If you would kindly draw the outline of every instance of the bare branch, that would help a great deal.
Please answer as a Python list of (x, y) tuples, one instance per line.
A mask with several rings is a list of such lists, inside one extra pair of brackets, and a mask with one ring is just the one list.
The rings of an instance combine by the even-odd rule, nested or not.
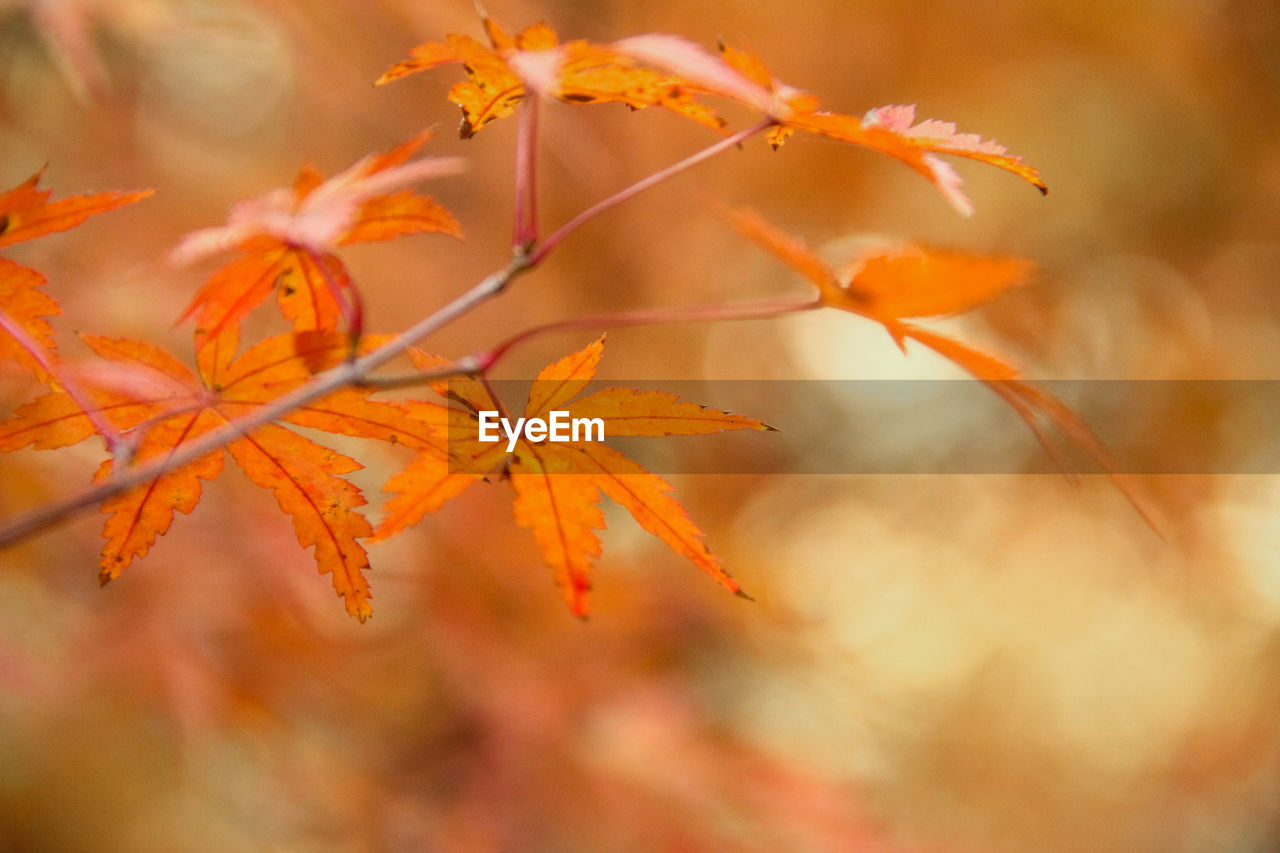
[(590, 315), (546, 324), (525, 330), (507, 339), (491, 349), (471, 356), (481, 371), (487, 371), (511, 349), (542, 335), (555, 332), (582, 329), (596, 330), (632, 326), (669, 324), (695, 321), (708, 322), (770, 318), (822, 307), (822, 298), (809, 296), (764, 300), (741, 303), (716, 303), (632, 311), (619, 313)]
[(585, 210), (553, 233), (531, 253), (530, 263), (535, 266), (567, 236), (589, 221), (648, 189), (667, 180), (720, 153), (736, 146), (752, 136), (766, 130), (774, 124), (772, 119), (761, 121), (631, 185)]

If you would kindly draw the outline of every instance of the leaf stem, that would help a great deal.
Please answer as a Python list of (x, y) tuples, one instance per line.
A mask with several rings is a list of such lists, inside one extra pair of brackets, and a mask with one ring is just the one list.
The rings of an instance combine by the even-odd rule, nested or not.
[(84, 388), (56, 363), (50, 352), (43, 347), (16, 321), (5, 312), (0, 311), (0, 329), (12, 336), (18, 343), (84, 412), (96, 431), (102, 436), (108, 451), (120, 458), (122, 465), (127, 465), (131, 454), (131, 446), (97, 408)]
[(646, 190), (665, 181), (771, 127), (775, 121), (763, 120), (708, 147), (629, 186), (585, 210), (558, 229), (532, 251), (529, 260), (534, 267), (561, 242), (584, 224)]
[(324, 262), (325, 258), (316, 256), (308, 248), (299, 246), (299, 250), (308, 253), (324, 281), (327, 290), (338, 306), (351, 346), (351, 360), (353, 360), (359, 340), (363, 334), (364, 314), (363, 298), (353, 282), (347, 277), (345, 286), (335, 279)]
[(515, 215), (512, 250), (517, 253), (526, 253), (538, 238), (536, 192), (537, 164), (537, 144), (539, 109), (539, 97), (525, 97), (520, 107), (517, 137), (515, 173)]
[(499, 417), (505, 419), (509, 418), (509, 414), (505, 406), (500, 397), (496, 392), (486, 374), (482, 370), (477, 373), (478, 380), (483, 386), (489, 397), (497, 408)]
[(823, 303), (819, 296), (780, 298), (740, 303), (716, 303), (638, 310), (618, 313), (590, 315), (546, 324), (527, 329), (505, 340), (489, 350), (473, 354), (471, 358), (481, 372), (487, 371), (513, 348), (548, 333), (581, 329), (595, 330), (631, 326), (656, 325), (696, 321), (709, 322), (769, 318), (822, 307)]

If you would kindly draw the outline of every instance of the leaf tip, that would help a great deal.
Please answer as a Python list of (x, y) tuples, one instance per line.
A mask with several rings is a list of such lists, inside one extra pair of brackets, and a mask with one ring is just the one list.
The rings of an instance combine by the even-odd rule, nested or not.
[(372, 617), (372, 606), (369, 600), (371, 594), (366, 590), (362, 593), (350, 594), (342, 592), (337, 592), (344, 600), (348, 614), (362, 624)]

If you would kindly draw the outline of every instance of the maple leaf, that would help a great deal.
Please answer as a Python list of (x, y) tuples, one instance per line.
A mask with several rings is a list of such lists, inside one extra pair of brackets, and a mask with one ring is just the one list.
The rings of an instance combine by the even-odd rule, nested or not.
[(1049, 456), (1070, 477), (1074, 471), (1069, 459), (1046, 429), (1045, 421), (1057, 428), (1106, 472), (1153, 529), (1160, 530), (1160, 517), (1133, 480), (1082, 419), (1056, 397), (1022, 378), (1018, 371), (1002, 359), (904, 320), (961, 313), (985, 304), (1011, 288), (1025, 284), (1035, 269), (1028, 260), (1014, 256), (981, 254), (914, 246), (870, 252), (852, 262), (843, 276), (810, 251), (803, 242), (773, 227), (753, 211), (740, 209), (728, 214), (736, 229), (809, 279), (818, 289), (822, 304), (866, 317), (883, 325), (905, 354), (908, 339), (924, 345), (983, 382), (1017, 412)]
[[(479, 441), (477, 412), (503, 410), (481, 381), (466, 378), (433, 386), (468, 408), (451, 410), (447, 456), (430, 447), (383, 487), (395, 496), (386, 504), (386, 517), (375, 532), (374, 542), (396, 534), (503, 464), (514, 495), (514, 515), (518, 524), (530, 529), (573, 614), (588, 615), (592, 559), (601, 555), (601, 544), (594, 531), (606, 527), (598, 504), (601, 492), (628, 510), (638, 524), (734, 593), (744, 594), (703, 542), (703, 534), (671, 494), (672, 485), (607, 445), (593, 441), (531, 441), (522, 434), (508, 454), (505, 439), (497, 443)], [(579, 397), (594, 375), (603, 350), (604, 337), (541, 370), (534, 382), (523, 417), (546, 419), (553, 410), (569, 412), (572, 418), (600, 418), (607, 436), (704, 435), (726, 430), (762, 430), (770, 428), (758, 420), (680, 401), (674, 394), (612, 387)], [(423, 371), (449, 364), (439, 357), (415, 353), (415, 363)]]
[(982, 254), (910, 244), (886, 249), (874, 249), (855, 259), (840, 273), (830, 267), (802, 242), (778, 230), (753, 211), (739, 209), (729, 213), (732, 224), (740, 232), (780, 258), (816, 285), (826, 305), (861, 314), (884, 324), (905, 318), (943, 316), (964, 312), (991, 301), (1009, 289), (1027, 283), (1035, 269), (1029, 261), (1018, 256)]
[[(96, 413), (120, 430), (140, 433), (134, 458), (143, 461), (171, 455), (179, 448), (260, 408), (346, 357), (350, 347), (343, 335), (331, 334), (281, 335), (260, 342), (232, 362), (230, 346), (211, 348), (200, 361), (199, 376), (166, 352), (142, 341), (92, 336), (83, 339), (98, 356), (150, 380), (130, 383), (103, 383), (90, 390)], [(281, 511), (291, 518), (300, 546), (312, 548), (319, 572), (331, 574), (335, 591), (344, 598), (347, 611), (362, 621), (371, 614), (367, 554), (360, 542), (372, 529), (357, 508), (367, 503), (357, 488), (341, 476), (363, 467), (355, 460), (274, 422), (231, 440), (225, 448), (252, 482), (272, 492)], [(203, 482), (218, 478), (225, 459), (221, 448), (104, 501), (100, 510), (107, 515), (99, 576), (104, 583), (119, 575), (134, 559), (144, 557), (173, 521), (174, 512), (191, 513), (200, 500)], [(420, 451), (443, 446), (447, 409), (430, 403), (396, 404), (369, 400), (370, 390), (347, 387), (280, 416), (281, 420), (298, 426), (394, 442)], [(76, 401), (63, 392), (52, 392), (20, 407), (12, 419), (0, 425), (0, 452), (32, 445), (38, 450), (67, 446), (94, 435), (94, 424)], [(107, 459), (94, 475), (97, 482), (110, 478), (113, 460)]]
[(634, 110), (657, 105), (718, 131), (724, 124), (707, 106), (698, 102), (682, 79), (635, 65), (634, 60), (607, 47), (580, 40), (560, 43), (555, 32), (543, 22), (528, 26), (513, 37), (504, 32), (493, 19), (482, 13), (482, 20), (491, 45), (487, 47), (468, 35), (448, 34), (444, 42), (427, 42), (412, 49), (410, 59), (395, 64), (375, 82), (380, 85), (445, 64), (462, 63), (469, 78), (452, 86), (448, 98), (463, 110), (460, 137), (468, 139), (490, 122), (512, 115), (528, 91), (574, 104), (621, 103)]
[(961, 189), (962, 181), (951, 165), (933, 155), (940, 153), (974, 159), (1008, 171), (1024, 179), (1044, 194), (1049, 190), (1036, 170), (992, 140), (984, 140), (976, 134), (956, 133), (954, 124), (930, 119), (912, 126), (915, 107), (911, 104), (873, 108), (861, 119), (839, 114), (817, 111), (797, 113), (785, 126), (877, 149), (904, 162), (926, 177), (961, 214), (968, 216), (973, 212), (973, 205)]
[[(49, 370), (54, 349), (53, 329), (44, 318), (61, 314), (60, 306), (53, 298), (37, 289), (45, 283), (45, 277), (36, 271), (0, 258), (0, 360), (18, 363), (47, 382), (52, 376)], [(43, 169), (22, 183), (0, 195), (0, 248), (77, 226), (91, 216), (131, 204), (150, 195), (152, 191), (110, 192), (80, 195), (50, 202), (51, 191), (37, 188), (43, 173)]]
[(786, 98), (758, 78), (759, 68), (741, 69), (708, 52), (692, 41), (676, 35), (653, 33), (626, 38), (612, 44), (610, 48), (624, 55), (671, 71), (689, 87), (735, 100), (770, 116), (787, 117), (792, 109)]
[(43, 168), (24, 182), (0, 195), (0, 247), (8, 246), (48, 234), (67, 230), (82, 223), (91, 216), (131, 204), (151, 195), (154, 191), (117, 191), (78, 195), (54, 201), (49, 201), (52, 191), (36, 189), (43, 174)]
[(224, 250), (238, 249), (242, 256), (216, 271), (196, 295), (178, 322), (195, 318), (197, 350), (219, 341), (232, 341), (223, 334), (237, 327), (246, 315), (276, 290), (279, 306), (296, 331), (336, 329), (345, 318), (351, 331), (359, 333), (359, 299), (344, 265), (332, 251), (339, 246), (428, 232), (462, 237), (459, 223), (435, 200), (401, 188), (408, 184), (461, 171), (464, 162), (457, 158), (409, 159), (431, 136), (426, 132), (391, 150), (363, 158), (343, 172), (327, 180), (311, 166), (302, 168), (292, 188), (277, 189), (233, 207), (226, 225), (189, 234), (171, 256), (175, 262), (186, 263)]
[(722, 45), (719, 58), (694, 43), (678, 37), (654, 34), (626, 39), (613, 45), (615, 49), (682, 76), (691, 87), (738, 101), (763, 113), (774, 122), (766, 138), (776, 150), (797, 130), (876, 149), (900, 160), (925, 176), (961, 214), (969, 216), (974, 208), (961, 189), (962, 179), (937, 153), (974, 159), (1014, 173), (1046, 194), (1047, 188), (1036, 170), (995, 142), (973, 134), (957, 133), (954, 124), (930, 119), (914, 125), (914, 106), (896, 105), (872, 109), (860, 118), (819, 110), (820, 101), (813, 95), (777, 80), (757, 55)]
[(52, 353), (55, 348), (53, 329), (44, 317), (61, 314), (60, 306), (53, 298), (37, 289), (45, 283), (45, 278), (36, 271), (4, 259), (0, 259), (0, 362), (15, 362), (44, 380), (50, 378), (43, 353)]

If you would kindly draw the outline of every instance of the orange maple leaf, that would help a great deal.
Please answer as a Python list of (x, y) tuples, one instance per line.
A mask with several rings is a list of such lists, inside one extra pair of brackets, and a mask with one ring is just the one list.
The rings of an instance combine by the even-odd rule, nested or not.
[[(517, 523), (530, 529), (573, 614), (588, 614), (592, 559), (601, 555), (601, 544), (594, 531), (606, 527), (598, 502), (602, 492), (627, 509), (640, 525), (736, 594), (744, 594), (704, 543), (702, 533), (672, 496), (670, 483), (603, 443), (587, 440), (556, 442), (530, 439), (522, 433), (509, 453), (507, 437), (497, 442), (481, 441), (477, 413), (505, 411), (482, 382), (468, 379), (435, 384), (435, 388), (468, 408), (451, 410), (448, 455), (443, 458), (435, 448), (419, 454), (405, 471), (393, 477), (383, 489), (395, 495), (386, 505), (386, 518), (377, 528), (373, 540), (385, 539), (437, 509), (447, 500), (504, 463), (506, 476), (515, 493), (514, 512)], [(605, 436), (703, 435), (725, 430), (768, 429), (761, 421), (681, 401), (674, 394), (612, 387), (579, 397), (594, 374), (603, 349), (603, 336), (589, 346), (544, 368), (536, 378), (522, 416), (546, 420), (552, 411), (567, 411), (571, 418), (601, 419)], [(414, 361), (423, 370), (447, 365), (443, 359), (418, 353)]]
[[(121, 431), (135, 430), (140, 434), (134, 459), (142, 461), (170, 455), (183, 445), (235, 421), (307, 381), (317, 371), (336, 365), (349, 353), (349, 343), (337, 333), (296, 336), (284, 334), (260, 342), (232, 362), (230, 346), (211, 348), (201, 360), (198, 376), (166, 352), (142, 341), (92, 336), (83, 338), (98, 356), (133, 373), (134, 382), (100, 383), (90, 391), (97, 413)], [(300, 546), (313, 549), (319, 572), (331, 574), (335, 591), (345, 599), (347, 612), (362, 621), (370, 615), (367, 553), (358, 541), (372, 530), (357, 508), (367, 503), (357, 488), (341, 476), (362, 467), (357, 461), (273, 422), (230, 441), (225, 448), (253, 483), (272, 491), (281, 510), (291, 518)], [(225, 463), (221, 448), (104, 501), (105, 525), (100, 577), (104, 583), (120, 574), (135, 558), (142, 558), (171, 525), (175, 510), (190, 514), (201, 499), (201, 481), (217, 479)], [(430, 403), (396, 404), (369, 400), (369, 389), (346, 388), (282, 415), (281, 421), (328, 432), (386, 440), (419, 450), (443, 447), (447, 409)], [(14, 418), (0, 425), (0, 452), (32, 445), (38, 450), (67, 446), (90, 437), (96, 431), (86, 412), (67, 393), (52, 392), (18, 408)], [(96, 481), (109, 479), (113, 467), (110, 458), (96, 471)]]
[(870, 110), (861, 118), (819, 111), (798, 112), (783, 126), (877, 149), (909, 165), (929, 180), (960, 213), (967, 216), (973, 212), (973, 205), (961, 189), (962, 181), (951, 165), (933, 155), (945, 154), (972, 159), (1006, 170), (1024, 179), (1044, 194), (1049, 190), (1036, 170), (992, 140), (985, 140), (975, 134), (957, 133), (953, 123), (933, 119), (914, 124), (914, 105), (893, 105)]
[[(37, 289), (45, 283), (45, 277), (34, 270), (0, 258), (0, 361), (16, 362), (46, 381), (51, 377), (48, 368), (55, 347), (52, 328), (44, 318), (61, 314), (60, 306), (53, 298)], [(0, 195), (0, 248), (77, 226), (91, 216), (133, 203), (150, 195), (151, 191), (114, 192), (80, 195), (50, 202), (51, 191), (37, 189), (43, 169), (24, 182)]]
[(543, 22), (531, 25), (511, 38), (489, 16), (481, 14), (490, 43), (489, 48), (467, 35), (447, 34), (445, 42), (427, 42), (412, 49), (410, 58), (393, 66), (375, 82), (380, 85), (445, 64), (462, 63), (469, 78), (452, 86), (448, 98), (463, 110), (460, 137), (468, 139), (491, 121), (512, 115), (528, 90), (572, 104), (621, 103), (634, 110), (658, 105), (718, 131), (724, 124), (706, 105), (699, 103), (681, 79), (637, 66), (633, 60), (606, 47), (579, 40), (560, 43), (555, 32)]
[(612, 45), (614, 49), (681, 76), (689, 87), (735, 100), (764, 113), (773, 123), (767, 138), (776, 150), (797, 130), (876, 149), (902, 161), (929, 179), (951, 204), (964, 215), (972, 214), (972, 204), (961, 190), (962, 180), (952, 167), (935, 155), (944, 154), (974, 159), (1014, 173), (1046, 193), (1047, 188), (1036, 170), (995, 142), (973, 134), (957, 133), (954, 124), (933, 120), (914, 123), (914, 106), (897, 105), (871, 109), (861, 118), (822, 111), (817, 97), (776, 79), (757, 55), (721, 44), (720, 58), (687, 40), (673, 36), (653, 34), (625, 39)]
[(36, 189), (44, 170), (41, 170), (20, 185), (0, 195), (0, 248), (52, 233), (67, 230), (84, 222), (88, 217), (134, 203), (152, 194), (152, 190), (134, 191), (115, 191), (74, 196), (50, 202), (51, 191)]
[(55, 348), (53, 327), (43, 318), (60, 314), (62, 309), (53, 298), (38, 289), (46, 282), (44, 276), (34, 270), (4, 259), (0, 259), (0, 362), (15, 362), (44, 380), (51, 378), (41, 353), (52, 354)]
[(1157, 531), (1162, 527), (1158, 512), (1150, 505), (1137, 484), (1078, 415), (1056, 397), (1022, 378), (1018, 371), (1002, 359), (904, 320), (961, 313), (989, 302), (1011, 288), (1025, 284), (1035, 270), (1030, 261), (1016, 256), (982, 254), (914, 246), (870, 252), (854, 260), (843, 276), (807, 248), (803, 242), (773, 227), (753, 211), (741, 209), (729, 213), (732, 224), (742, 233), (809, 279), (817, 287), (823, 305), (855, 313), (882, 324), (905, 354), (908, 338), (928, 347), (982, 381), (1011, 406), (1031, 430), (1047, 454), (1070, 476), (1074, 467), (1046, 429), (1045, 420), (1056, 428), (1095, 461), (1112, 479), (1146, 521)]
[(281, 310), (297, 331), (336, 329), (344, 318), (353, 331), (359, 331), (359, 299), (345, 267), (332, 250), (350, 243), (384, 240), (417, 233), (433, 232), (462, 237), (458, 222), (432, 198), (401, 189), (404, 185), (460, 171), (464, 162), (456, 158), (408, 160), (431, 136), (424, 133), (389, 151), (366, 157), (328, 181), (312, 167), (303, 167), (291, 188), (280, 188), (233, 207), (227, 225), (191, 233), (173, 253), (175, 262), (189, 262), (227, 249), (239, 249), (242, 256), (216, 271), (196, 295), (178, 322), (195, 317), (197, 350), (218, 342), (236, 342), (223, 333), (236, 328), (246, 315), (275, 291)]
[(836, 271), (809, 250), (804, 242), (776, 229), (753, 211), (741, 209), (729, 212), (730, 221), (738, 231), (786, 262), (817, 286), (824, 304), (857, 313), (885, 324), (906, 318), (935, 317), (965, 312), (993, 300), (1012, 287), (1027, 283), (1035, 270), (1031, 262), (1018, 256), (982, 254), (912, 244), (869, 251), (846, 265), (843, 271)]

